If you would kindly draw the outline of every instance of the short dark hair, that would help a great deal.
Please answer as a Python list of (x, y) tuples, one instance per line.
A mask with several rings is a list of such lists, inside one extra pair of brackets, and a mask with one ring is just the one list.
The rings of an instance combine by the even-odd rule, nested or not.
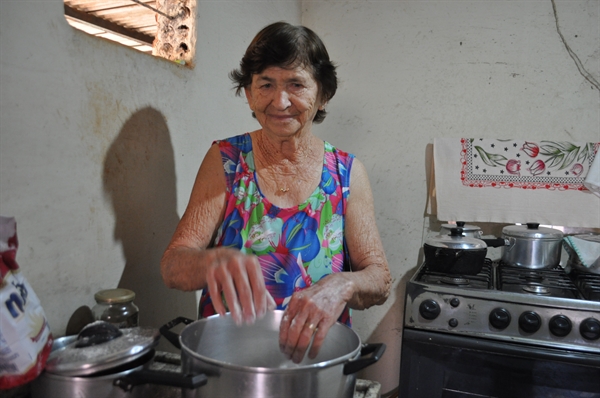
[[(241, 95), (242, 89), (250, 86), (252, 82), (252, 76), (262, 72), (269, 67), (293, 68), (297, 66), (303, 66), (310, 70), (319, 87), (319, 94), (324, 101), (328, 101), (334, 96), (337, 89), (337, 80), (336, 67), (332, 62), (322, 41), (313, 31), (303, 26), (295, 26), (285, 22), (277, 22), (263, 28), (255, 37), (247, 49), (240, 63), (240, 68), (230, 72), (229, 76), (234, 83), (237, 95)], [(323, 121), (326, 115), (326, 110), (318, 110), (313, 120), (315, 124)]]

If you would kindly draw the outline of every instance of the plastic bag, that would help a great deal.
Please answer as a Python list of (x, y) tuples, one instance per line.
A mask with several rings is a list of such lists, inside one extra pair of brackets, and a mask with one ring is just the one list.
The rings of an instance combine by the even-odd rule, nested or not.
[(0, 217), (0, 385), (0, 389), (9, 389), (23, 385), (35, 379), (43, 370), (52, 346), (53, 340), (47, 320), (38, 298), (22, 273), (16, 261), (16, 253), (18, 245), (16, 230), (16, 223), (14, 218)]

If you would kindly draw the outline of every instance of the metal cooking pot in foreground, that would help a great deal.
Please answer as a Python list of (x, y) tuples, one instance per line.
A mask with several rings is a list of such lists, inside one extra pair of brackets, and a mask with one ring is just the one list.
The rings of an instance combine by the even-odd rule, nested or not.
[[(340, 323), (334, 324), (329, 331), (317, 357), (310, 360), (307, 355), (301, 363), (295, 364), (281, 353), (279, 347), (279, 327), (284, 311), (271, 311), (251, 325), (236, 326), (230, 314), (223, 316), (217, 315), (195, 321), (184, 318), (177, 318), (161, 328), (161, 334), (181, 349), (182, 373), (205, 373), (209, 379), (204, 387), (186, 393), (188, 397), (262, 397), (266, 398), (293, 397), (311, 398), (318, 397), (353, 397), (356, 380), (356, 372), (378, 361), (385, 351), (385, 344), (372, 344), (362, 345), (360, 337), (350, 328)], [(170, 330), (180, 323), (188, 324), (178, 336)]]
[(503, 238), (507, 240), (507, 245), (502, 248), (502, 252), (501, 261), (508, 265), (533, 269), (542, 269), (551, 268), (560, 264), (563, 236), (563, 232), (559, 230), (551, 228), (541, 227), (536, 223), (528, 223), (525, 225), (513, 225), (504, 227), (502, 231)]

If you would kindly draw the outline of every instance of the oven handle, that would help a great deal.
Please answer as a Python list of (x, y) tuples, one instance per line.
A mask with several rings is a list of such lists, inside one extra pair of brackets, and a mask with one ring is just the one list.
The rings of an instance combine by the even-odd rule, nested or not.
[(461, 349), (469, 349), (477, 351), (489, 352), (518, 357), (557, 361), (581, 365), (596, 367), (600, 367), (600, 355), (598, 354), (546, 347), (538, 347), (525, 344), (516, 344), (508, 342), (502, 342), (479, 338), (459, 336), (450, 334), (417, 330), (405, 327), (403, 333), (403, 340), (408, 340), (426, 344), (445, 346), (450, 346)]

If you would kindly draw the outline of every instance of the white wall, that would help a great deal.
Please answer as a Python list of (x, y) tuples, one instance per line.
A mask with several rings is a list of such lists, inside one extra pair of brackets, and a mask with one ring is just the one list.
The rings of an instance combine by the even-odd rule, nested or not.
[(0, 1), (0, 166), (0, 215), (16, 217), (20, 244), (17, 259), (43, 306), (54, 334), (63, 335), (71, 314), (81, 305), (94, 306), (94, 292), (119, 286), (133, 289), (137, 294), (136, 303), (140, 308), (140, 324), (158, 327), (179, 315), (195, 318), (196, 294), (168, 291), (159, 275), (159, 259), (187, 203), (193, 182), (201, 160), (213, 140), (254, 129), (254, 123), (244, 99), (235, 97), (227, 72), (236, 68), (253, 35), (265, 25), (280, 20), (300, 23), (300, 6), (295, 2), (257, 1), (198, 2), (196, 66), (193, 70), (87, 35), (70, 27), (65, 21), (62, 0), (28, 1)]
[[(404, 284), (423, 258), (419, 247), (430, 223), (437, 229), (439, 223), (424, 216), (426, 203), (426, 156), (435, 137), (454, 136), (600, 141), (599, 93), (581, 76), (557, 34), (551, 1), (276, 1), (198, 1), (197, 65), (193, 71), (89, 36), (68, 27), (62, 15), (62, 0), (4, 1), (0, 1), (0, 215), (17, 217), (20, 246), (17, 259), (43, 305), (55, 335), (63, 334), (70, 314), (80, 305), (93, 305), (94, 291), (120, 285), (137, 291), (142, 324), (160, 326), (175, 315), (194, 316), (195, 295), (169, 291), (162, 286), (158, 272), (159, 256), (185, 207), (199, 163), (212, 140), (256, 128), (243, 99), (235, 97), (226, 74), (237, 65), (252, 36), (265, 24), (278, 20), (301, 22), (314, 29), (324, 40), (339, 68), (340, 88), (330, 104), (328, 119), (314, 131), (342, 149), (354, 152), (368, 168), (374, 192), (378, 223), (395, 280), (393, 294), (385, 305), (354, 314), (355, 328), (365, 341), (384, 341), (389, 347), (381, 362), (360, 376), (381, 381), (383, 393), (393, 390), (398, 382)], [(599, 1), (557, 0), (557, 8), (564, 35), (589, 72), (598, 80), (600, 51)]]
[[(404, 302), (404, 285), (422, 260), (422, 237), (431, 221), (424, 216), (427, 196), (426, 156), (435, 137), (529, 138), (600, 142), (600, 122), (599, 91), (583, 78), (565, 49), (557, 32), (551, 1), (308, 1), (304, 2), (302, 22), (320, 34), (328, 47), (331, 56), (339, 65), (338, 74), (343, 84), (329, 106), (329, 116), (317, 130), (320, 135), (343, 149), (353, 152), (364, 162), (369, 172), (374, 192), (378, 223), (395, 282), (393, 294), (384, 306), (354, 313), (355, 329), (370, 342), (385, 342), (388, 348), (381, 361), (364, 372), (361, 377), (382, 381), (382, 392), (389, 392), (398, 385), (401, 330)], [(600, 80), (600, 2), (556, 0), (560, 25), (567, 42), (596, 80)], [(438, 220), (433, 220), (434, 230), (439, 230)]]

